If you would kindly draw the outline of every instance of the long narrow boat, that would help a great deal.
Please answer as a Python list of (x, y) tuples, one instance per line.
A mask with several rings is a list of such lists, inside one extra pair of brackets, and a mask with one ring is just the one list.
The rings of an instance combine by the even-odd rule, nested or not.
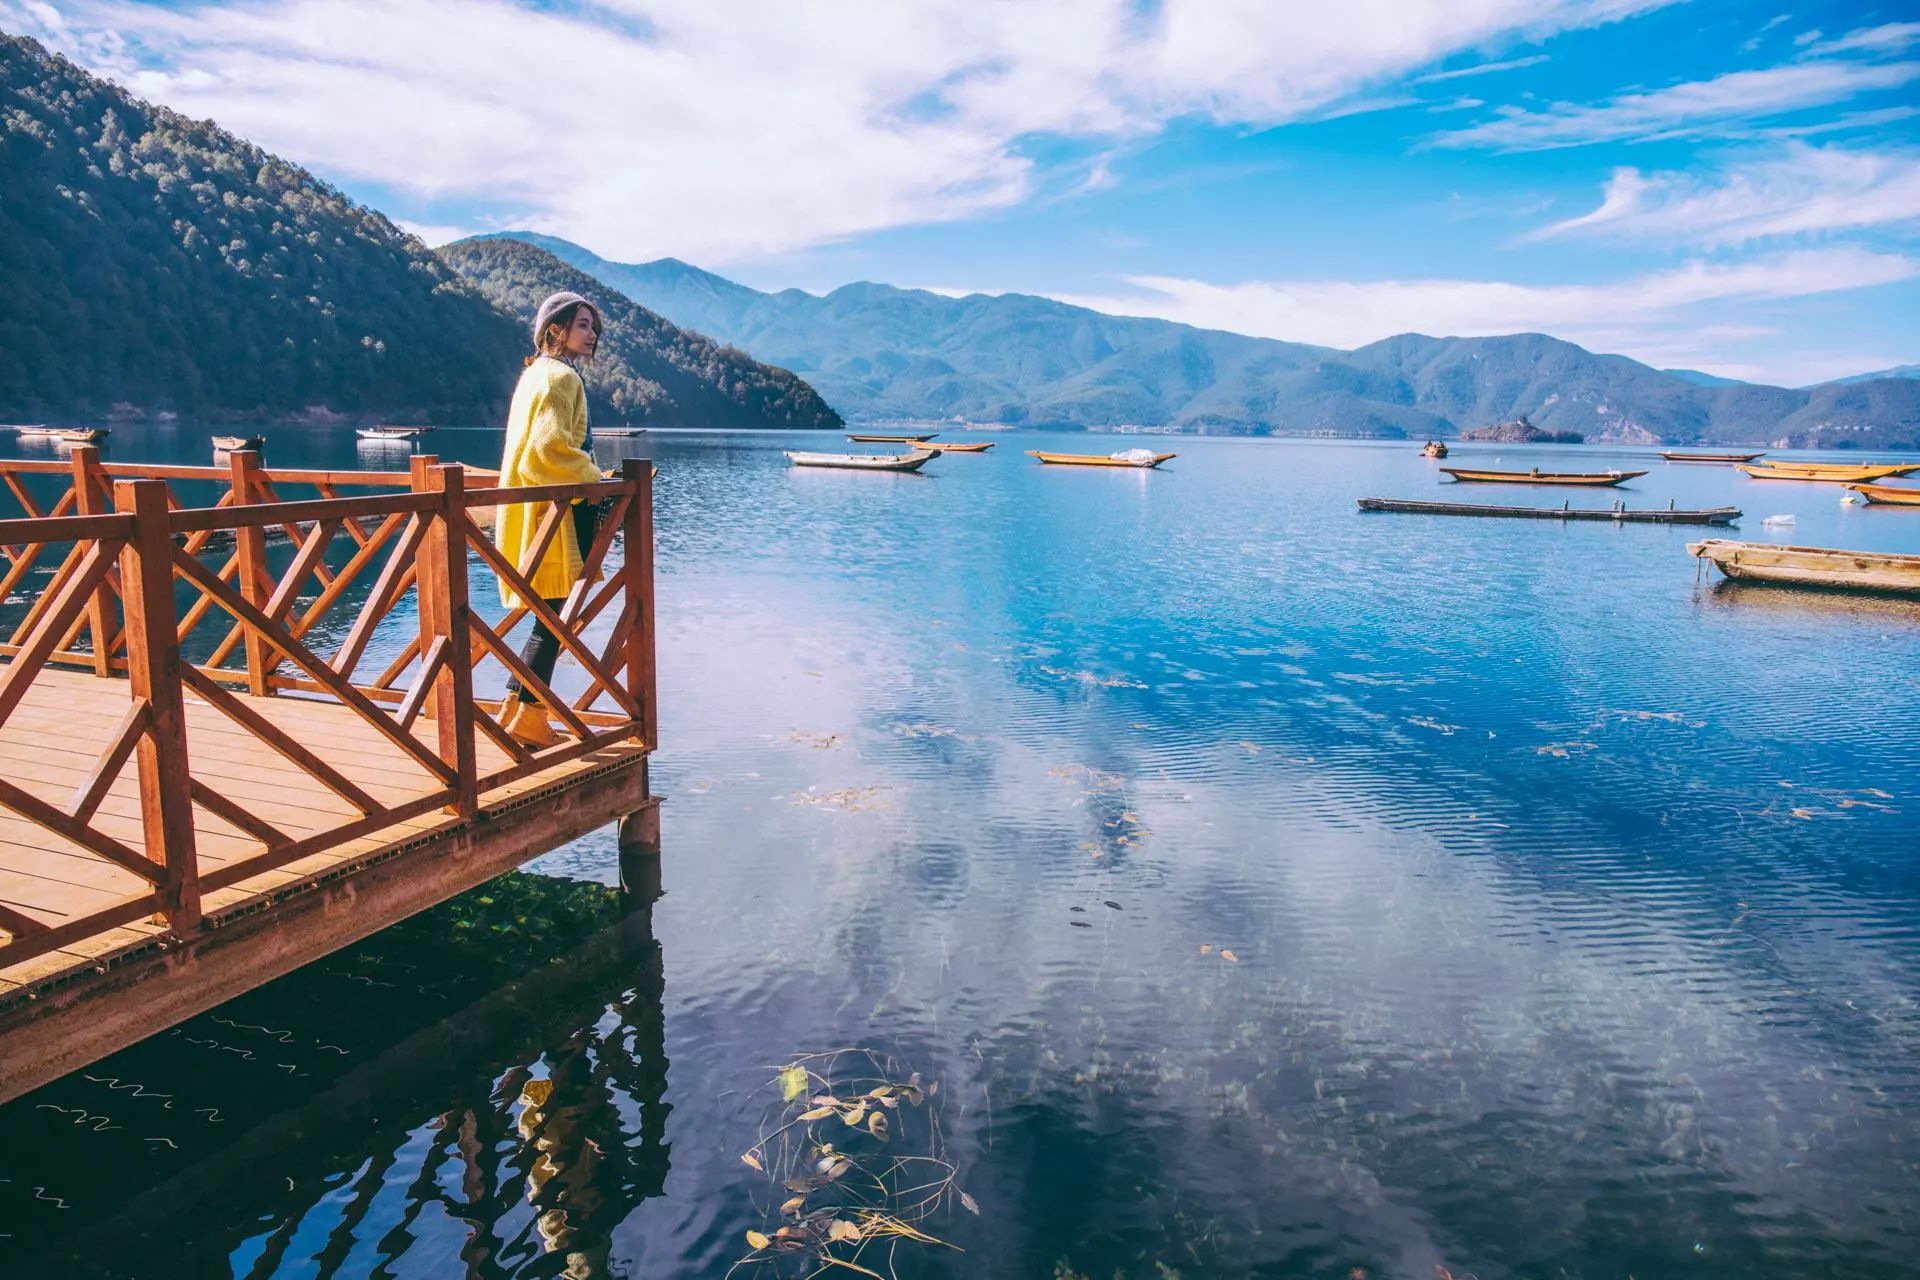
[(994, 442), (975, 442), (977, 443), (945, 444), (924, 444), (923, 448), (936, 453), (982, 453), (994, 447)]
[(592, 428), (592, 434), (600, 437), (621, 438), (634, 437), (647, 434), (648, 429), (644, 428), (624, 427), (615, 427), (599, 428)]
[(1697, 463), (1748, 463), (1765, 456), (1765, 451), (1744, 453), (1688, 453), (1672, 451), (1659, 451), (1659, 457), (1670, 462)]
[(1882, 469), (1898, 474), (1920, 471), (1920, 463), (1884, 462), (1880, 461), (1837, 463), (1775, 458), (1759, 465), (1778, 468), (1827, 473), (1846, 473), (1863, 468)]
[(785, 455), (793, 466), (900, 472), (915, 472), (938, 454), (928, 451), (917, 451), (905, 454), (840, 454), (788, 451)]
[(939, 432), (917, 434), (901, 433), (848, 433), (847, 438), (851, 442), (870, 443), (921, 443), (935, 438)]
[(1090, 455), (1058, 453), (1030, 450), (1028, 454), (1044, 464), (1150, 469), (1176, 457), (1175, 453), (1154, 454), (1138, 461), (1120, 458), (1110, 455)]
[(90, 444), (102, 442), (112, 432), (106, 428), (67, 428), (49, 427), (42, 424), (20, 426), (16, 428), (17, 435), (23, 438), (36, 438), (51, 439), (68, 444)]
[(1742, 510), (1732, 507), (1705, 509), (1657, 509), (1631, 510), (1620, 504), (1608, 509), (1534, 507), (1452, 503), (1380, 498), (1359, 498), (1358, 503), (1362, 511), (1389, 512), (1460, 516), (1669, 524), (1727, 525), (1740, 518)]
[(228, 452), (261, 448), (265, 442), (265, 437), (260, 435), (244, 436), (212, 436), (212, 443), (215, 451)]
[(1777, 545), (1711, 539), (1688, 545), (1689, 553), (1715, 564), (1729, 579), (1885, 594), (1920, 595), (1920, 555), (1855, 551), (1839, 549)]
[(1911, 487), (1871, 484), (1849, 484), (1848, 489), (1860, 494), (1873, 504), (1920, 507), (1920, 487)]
[(377, 440), (407, 440), (416, 438), (434, 430), (433, 426), (411, 426), (378, 425), (359, 429), (357, 433), (361, 438)]
[(1440, 468), (1442, 472), (1461, 482), (1478, 482), (1594, 486), (1614, 486), (1648, 473), (1644, 471), (1612, 471), (1604, 473), (1543, 473), (1535, 469), (1528, 472), (1514, 472), (1453, 468)]
[(1920, 470), (1920, 466), (1890, 465), (1866, 465), (1843, 468), (1801, 466), (1777, 463), (1770, 465), (1738, 465), (1735, 469), (1754, 479), (1850, 484), (1871, 482)]

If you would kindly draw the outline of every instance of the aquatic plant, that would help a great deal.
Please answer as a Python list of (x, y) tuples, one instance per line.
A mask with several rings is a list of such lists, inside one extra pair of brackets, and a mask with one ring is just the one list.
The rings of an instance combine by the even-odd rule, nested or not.
[(895, 1254), (901, 1243), (957, 1249), (921, 1226), (956, 1203), (977, 1215), (977, 1203), (956, 1185), (957, 1169), (946, 1157), (936, 1097), (940, 1087), (889, 1056), (868, 1049), (846, 1048), (802, 1056), (781, 1067), (757, 1096), (766, 1095), (756, 1143), (740, 1156), (743, 1164), (766, 1179), (769, 1193), (764, 1226), (744, 1232), (749, 1251), (728, 1272), (771, 1267), (776, 1274), (809, 1277), (840, 1270), (876, 1277), (893, 1277)]

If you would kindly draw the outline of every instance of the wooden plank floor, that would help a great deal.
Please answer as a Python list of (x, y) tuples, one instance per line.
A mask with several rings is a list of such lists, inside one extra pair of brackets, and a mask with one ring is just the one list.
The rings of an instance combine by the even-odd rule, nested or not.
[[(23, 702), (0, 730), (0, 775), (62, 810), (106, 749), (129, 702), (128, 684), (50, 666), (38, 673)], [(296, 839), (341, 826), (360, 816), (350, 805), (218, 710), (188, 694), (188, 753), (194, 777)], [(51, 926), (141, 895), (150, 887), (135, 876), (11, 811), (0, 809), (0, 902)], [(284, 694), (247, 703), (384, 805), (434, 793), (438, 783), (417, 763), (350, 709), (335, 703)], [(436, 810), (209, 895), (204, 905), (210, 920), (257, 908), (263, 895), (362, 860), (385, 848), (458, 825), (457, 820)], [(163, 930), (145, 920), (0, 969), (0, 1004), (21, 987), (38, 985), (150, 941)], [(143, 848), (136, 765), (128, 760), (91, 824), (135, 849)], [(196, 846), (203, 873), (261, 851), (260, 843), (195, 805)], [(481, 797), (483, 807), (494, 807), (641, 751), (633, 745), (616, 747), (553, 768)], [(481, 777), (512, 762), (482, 734), (476, 746)], [(422, 716), (414, 734), (425, 744), (434, 726)]]

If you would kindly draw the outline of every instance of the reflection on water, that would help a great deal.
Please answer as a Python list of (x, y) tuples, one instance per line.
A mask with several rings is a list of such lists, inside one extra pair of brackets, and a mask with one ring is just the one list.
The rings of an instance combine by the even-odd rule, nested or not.
[[(993, 453), (939, 458), (920, 477), (787, 470), (793, 436), (661, 435), (600, 443), (602, 454), (658, 458), (666, 894), (650, 912), (619, 917), (608, 832), (6, 1108), (0, 1246), (147, 1275), (721, 1275), (767, 1218), (766, 1183), (743, 1165), (771, 1071), (800, 1054), (869, 1046), (937, 1078), (947, 1153), (982, 1210), (937, 1224), (956, 1246), (896, 1252), (899, 1276), (1527, 1275), (1912, 1276), (1920, 1221), (1920, 840), (1920, 620), (1905, 606), (1700, 583), (1681, 529), (1357, 515), (1355, 496), (1439, 497), (1444, 485), (1412, 446), (1183, 439), (1178, 460), (1156, 474), (1041, 469), (1019, 453), (1044, 437), (998, 432)], [(1920, 515), (1843, 507), (1827, 486), (1759, 485), (1721, 468), (1658, 465), (1620, 494), (1635, 506), (1746, 505), (1745, 538), (1766, 514), (1796, 514), (1796, 542), (1920, 552)], [(1626, 451), (1490, 447), (1455, 455), (1488, 465), (1626, 464)], [(356, 466), (351, 443), (275, 436), (272, 461)], [(498, 435), (444, 430), (425, 443), (444, 455), (490, 463)], [(118, 458), (170, 447), (116, 433)]]

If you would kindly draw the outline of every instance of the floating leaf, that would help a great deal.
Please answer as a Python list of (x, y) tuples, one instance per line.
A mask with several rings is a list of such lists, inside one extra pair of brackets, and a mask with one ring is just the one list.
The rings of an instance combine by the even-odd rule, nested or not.
[(822, 1184), (820, 1179), (804, 1175), (787, 1179), (783, 1184), (789, 1190), (803, 1194)]
[(880, 1099), (884, 1098), (893, 1091), (894, 1086), (883, 1084), (869, 1091), (868, 1098)]
[(862, 1239), (862, 1233), (856, 1225), (848, 1220), (835, 1218), (830, 1224), (828, 1230), (828, 1238), (830, 1242), (855, 1241)]
[(826, 1106), (837, 1104), (840, 1100), (829, 1094), (821, 1094), (812, 1096), (810, 1102), (815, 1105)]
[(1211, 954), (1213, 949), (1211, 944), (1202, 944), (1200, 947), (1200, 953), (1203, 955)]
[(748, 1230), (745, 1234), (746, 1240), (750, 1247), (756, 1250), (764, 1250), (771, 1247), (772, 1241), (770, 1237), (756, 1230)]
[(834, 1108), (830, 1106), (819, 1106), (802, 1113), (796, 1118), (802, 1122), (808, 1122), (825, 1118), (834, 1113)]
[(783, 1070), (781, 1078), (784, 1100), (790, 1102), (804, 1094), (808, 1084), (808, 1074), (806, 1068), (796, 1065)]
[(758, 1171), (764, 1171), (762, 1163), (755, 1153), (750, 1151), (742, 1154), (741, 1159), (743, 1163)]
[(784, 1215), (799, 1216), (805, 1204), (805, 1194), (793, 1196), (780, 1206), (780, 1213)]
[(1231, 949), (1223, 949), (1220, 954), (1223, 959), (1237, 963), (1239, 958)]
[(883, 1142), (888, 1139), (888, 1126), (886, 1117), (883, 1112), (875, 1111), (871, 1115), (868, 1121), (868, 1128), (872, 1135)]
[(959, 1198), (962, 1206), (970, 1212), (977, 1216), (981, 1212), (979, 1206), (972, 1196), (964, 1191), (960, 1191)]
[(939, 1091), (940, 1085), (938, 1081), (929, 1081), (925, 1088), (925, 1095), (928, 1097), (936, 1096)]
[(852, 1161), (840, 1156), (826, 1172), (827, 1179), (831, 1181), (841, 1178), (854, 1167)]
[(889, 1096), (878, 1100), (886, 1108), (892, 1110), (897, 1110), (899, 1105), (900, 1100), (898, 1096)]
[(867, 1113), (866, 1103), (863, 1099), (858, 1105), (843, 1113), (842, 1118), (846, 1125), (856, 1128), (864, 1120)]

